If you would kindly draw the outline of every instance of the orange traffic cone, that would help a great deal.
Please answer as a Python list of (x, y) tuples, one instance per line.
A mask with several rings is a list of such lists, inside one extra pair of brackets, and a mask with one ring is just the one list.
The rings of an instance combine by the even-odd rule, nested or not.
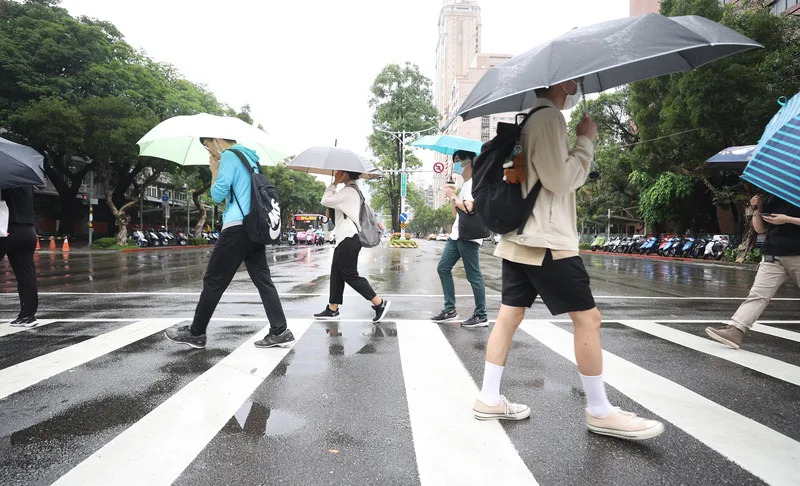
[(69, 242), (68, 244), (68, 239), (65, 235), (64, 240), (62, 246), (62, 252), (68, 252), (70, 251)]
[(37, 242), (35, 250), (38, 251), (41, 249), (40, 242), (40, 240), (37, 234)]
[(50, 238), (49, 251), (55, 251), (57, 250), (56, 246), (55, 239), (52, 235)]

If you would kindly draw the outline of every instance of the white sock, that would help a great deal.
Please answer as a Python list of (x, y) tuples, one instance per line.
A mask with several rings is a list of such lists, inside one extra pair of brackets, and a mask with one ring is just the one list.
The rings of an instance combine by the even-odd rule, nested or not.
[(478, 399), (485, 404), (490, 406), (494, 406), (500, 403), (500, 384), (504, 367), (496, 365), (487, 361), (485, 364), (485, 368), (482, 387)]
[(594, 376), (587, 376), (580, 374), (580, 375), (586, 398), (588, 411), (595, 417), (602, 418), (608, 415), (612, 409), (612, 405), (607, 399), (604, 381), (602, 375)]

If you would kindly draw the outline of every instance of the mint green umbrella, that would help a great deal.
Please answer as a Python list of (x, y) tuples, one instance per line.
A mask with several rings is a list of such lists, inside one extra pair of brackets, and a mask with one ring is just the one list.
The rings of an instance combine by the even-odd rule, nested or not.
[(158, 124), (137, 142), (140, 150), (139, 155), (159, 158), (171, 161), (181, 165), (208, 165), (209, 153), (199, 141), (200, 137), (217, 138), (234, 140), (257, 152), (261, 165), (273, 165), (289, 156), (272, 147), (274, 142), (267, 133), (235, 117), (217, 116), (203, 113), (195, 115), (172, 117)]

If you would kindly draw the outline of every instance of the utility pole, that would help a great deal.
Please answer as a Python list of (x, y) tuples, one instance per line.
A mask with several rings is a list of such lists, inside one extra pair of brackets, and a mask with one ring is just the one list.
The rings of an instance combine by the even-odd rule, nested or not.
[(88, 246), (92, 248), (93, 240), (93, 209), (92, 202), (93, 198), (94, 180), (94, 171), (92, 170), (90, 174), (89, 202), (89, 220), (88, 224), (89, 228), (89, 239)]
[[(406, 162), (405, 145), (407, 136), (418, 137), (423, 133), (434, 130), (438, 130), (436, 126), (430, 128), (414, 132), (408, 132), (404, 130), (397, 132), (395, 132), (374, 128), (374, 130), (388, 134), (392, 136), (400, 142), (401, 154), (401, 170), (400, 168), (401, 182), (400, 215), (405, 212), (406, 188), (408, 174), (406, 170)], [(405, 223), (401, 223), (401, 238), (405, 239)]]
[(611, 214), (611, 210), (610, 208), (608, 209), (607, 218), (608, 218), (607, 223), (607, 242), (610, 238), (610, 234)]

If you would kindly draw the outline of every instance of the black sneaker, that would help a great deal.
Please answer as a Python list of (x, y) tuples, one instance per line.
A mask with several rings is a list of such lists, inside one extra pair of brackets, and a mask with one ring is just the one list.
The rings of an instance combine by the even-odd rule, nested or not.
[(314, 314), (314, 317), (319, 320), (339, 320), (339, 314), (338, 308), (336, 311), (332, 311), (329, 306), (326, 306), (326, 309), (320, 313)]
[(438, 323), (442, 323), (458, 319), (458, 315), (456, 310), (449, 311), (442, 311), (437, 315), (431, 318), (432, 321)]
[(38, 321), (35, 316), (28, 316), (26, 317), (18, 317), (14, 320), (9, 323), (11, 326), (18, 327), (22, 327), (31, 328), (37, 325)]
[(372, 307), (375, 311), (376, 314), (372, 321), (374, 323), (380, 322), (383, 319), (392, 302), (387, 300), (383, 298), (381, 304), (376, 306), (374, 304)]
[(261, 340), (254, 343), (255, 346), (259, 348), (268, 348), (280, 346), (292, 343), (296, 340), (291, 332), (288, 328), (283, 332), (276, 335), (271, 331)]
[(204, 334), (197, 336), (193, 335), (188, 325), (181, 326), (180, 324), (164, 330), (164, 334), (169, 340), (177, 343), (186, 344), (191, 347), (198, 349), (206, 348), (206, 335)]
[(488, 327), (488, 319), (485, 317), (481, 317), (474, 315), (461, 323), (461, 327), (467, 328)]

